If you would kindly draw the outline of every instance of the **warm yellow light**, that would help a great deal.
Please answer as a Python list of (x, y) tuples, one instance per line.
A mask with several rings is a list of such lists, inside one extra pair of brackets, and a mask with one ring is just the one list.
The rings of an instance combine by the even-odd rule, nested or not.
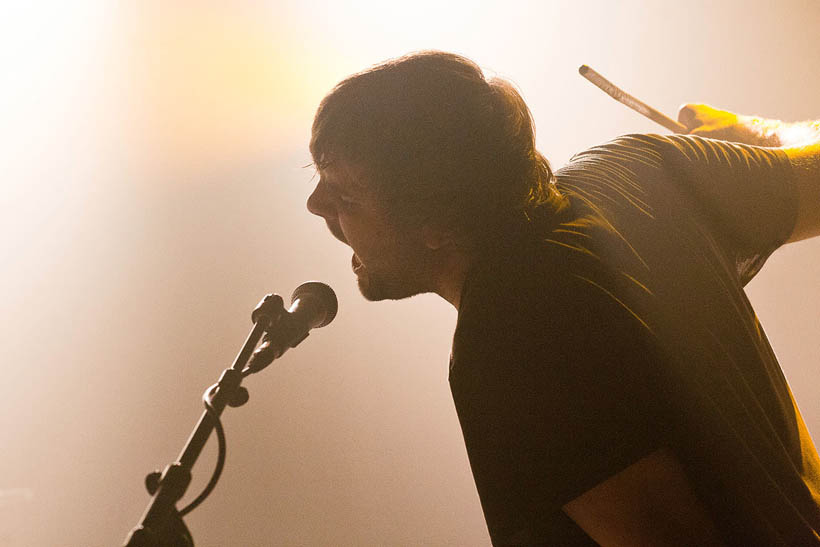
[(160, 15), (149, 11), (141, 13), (134, 53), (139, 74), (139, 109), (144, 113), (139, 128), (152, 157), (166, 165), (178, 165), (246, 160), (255, 155), (268, 154), (285, 135), (294, 130), (300, 112), (308, 106), (303, 90), (310, 75), (299, 68), (306, 60), (287, 55), (288, 39), (276, 33), (268, 21), (236, 9), (199, 9), (195, 10), (164, 10)]

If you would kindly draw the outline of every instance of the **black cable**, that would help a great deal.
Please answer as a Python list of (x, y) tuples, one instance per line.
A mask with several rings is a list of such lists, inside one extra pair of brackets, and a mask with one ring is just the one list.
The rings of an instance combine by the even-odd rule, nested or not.
[(203, 502), (208, 497), (215, 487), (223, 470), (226, 458), (226, 449), (227, 451), (224, 429), (221, 423), (219, 414), (213, 406), (211, 399), (212, 394), (218, 387), (217, 383), (208, 389), (203, 395), (203, 400), (206, 410), (214, 421), (214, 428), (216, 432), (218, 443), (218, 459), (213, 473), (208, 483), (200, 494), (190, 503), (179, 512), (179, 516), (184, 516), (190, 512)]

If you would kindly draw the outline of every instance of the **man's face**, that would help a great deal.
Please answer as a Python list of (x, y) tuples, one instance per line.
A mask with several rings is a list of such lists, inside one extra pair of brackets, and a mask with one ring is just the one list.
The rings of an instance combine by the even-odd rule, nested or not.
[(329, 229), (335, 237), (353, 249), (352, 265), (362, 295), (369, 300), (400, 299), (431, 290), (430, 252), (423, 243), (420, 229), (399, 228), (389, 213), (386, 206), (367, 187), (355, 170), (339, 162), (319, 171), (320, 180), (307, 202), (309, 212), (324, 218)]

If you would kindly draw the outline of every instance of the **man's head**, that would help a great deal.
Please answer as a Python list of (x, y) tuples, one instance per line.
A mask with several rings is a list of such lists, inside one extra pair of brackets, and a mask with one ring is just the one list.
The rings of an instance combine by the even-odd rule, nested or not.
[(552, 174), (545, 158), (534, 148), (534, 129), (528, 108), (514, 88), (503, 79), (485, 79), (479, 67), (466, 58), (444, 52), (422, 52), (386, 62), (341, 81), (321, 102), (314, 121), (310, 149), (321, 178), (308, 204), (311, 211), (325, 218), (332, 233), (353, 247), (358, 274), (366, 270), (369, 278), (359, 283), (365, 296), (372, 299), (399, 298), (435, 289), (436, 278), (446, 272), (449, 253), (474, 254), (494, 231), (515, 218), (523, 222), (534, 206), (553, 200)]

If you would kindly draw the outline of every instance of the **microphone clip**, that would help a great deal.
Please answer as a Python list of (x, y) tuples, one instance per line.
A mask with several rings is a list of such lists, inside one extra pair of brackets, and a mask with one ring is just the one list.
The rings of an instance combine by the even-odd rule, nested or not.
[(255, 324), (262, 322), (262, 326), (267, 330), (273, 325), (277, 323), (286, 312), (283, 299), (279, 294), (268, 294), (259, 302), (251, 314), (252, 322)]
[(295, 347), (308, 337), (310, 329), (323, 327), (331, 322), (336, 315), (338, 308), (337, 297), (330, 287), (321, 282), (309, 281), (296, 288), (291, 296), (291, 305), (289, 309), (284, 308), (283, 300), (278, 294), (267, 295), (259, 304), (252, 314), (252, 320), (266, 331), (261, 344), (251, 355), (246, 370), (248, 374), (258, 372), (283, 355), (289, 349)]

